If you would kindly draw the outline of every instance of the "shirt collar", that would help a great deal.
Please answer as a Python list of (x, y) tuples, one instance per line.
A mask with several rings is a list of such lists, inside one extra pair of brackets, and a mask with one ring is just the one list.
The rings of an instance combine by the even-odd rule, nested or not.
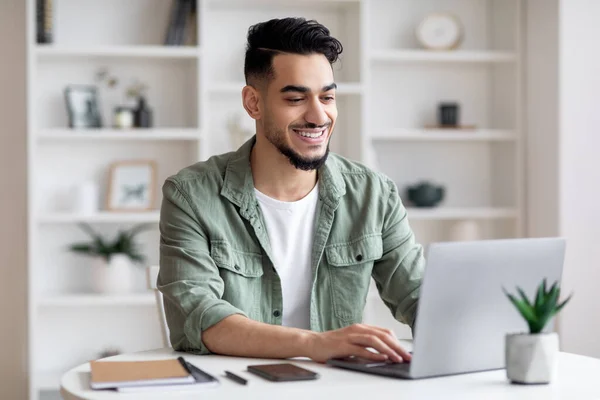
[[(251, 170), (250, 157), (251, 151), (256, 141), (256, 136), (254, 136), (245, 143), (230, 157), (226, 168), (223, 187), (220, 194), (247, 212), (256, 207), (250, 207), (250, 205), (255, 203), (254, 184)], [(340, 197), (346, 193), (344, 180), (337, 164), (337, 160), (330, 154), (326, 162), (319, 170), (319, 188), (320, 198), (329, 205), (335, 208), (338, 202)]]

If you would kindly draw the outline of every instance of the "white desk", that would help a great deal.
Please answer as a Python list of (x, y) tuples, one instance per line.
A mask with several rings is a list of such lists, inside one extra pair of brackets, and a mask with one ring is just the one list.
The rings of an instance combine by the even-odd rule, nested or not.
[[(291, 360), (297, 364), (320, 373), (320, 379), (313, 381), (275, 383), (246, 372), (247, 365), (265, 362), (276, 362), (280, 360), (264, 360), (215, 356), (196, 356), (174, 352), (169, 348), (116, 356), (109, 359), (123, 361), (165, 359), (182, 355), (189, 361), (220, 379), (220, 387), (184, 392), (165, 392), (122, 394), (110, 391), (94, 391), (89, 388), (89, 363), (81, 365), (65, 373), (61, 380), (61, 393), (65, 399), (175, 399), (226, 399), (263, 400), (273, 398), (288, 400), (345, 399), (368, 399), (378, 398), (409, 399), (475, 399), (479, 400), (510, 399), (534, 400), (539, 399), (591, 399), (600, 400), (600, 360), (566, 353), (560, 353), (557, 378), (551, 385), (530, 386), (509, 384), (504, 370), (411, 381), (383, 377), (339, 369), (305, 360)], [(224, 370), (229, 370), (249, 380), (248, 385), (241, 385), (224, 377)]]

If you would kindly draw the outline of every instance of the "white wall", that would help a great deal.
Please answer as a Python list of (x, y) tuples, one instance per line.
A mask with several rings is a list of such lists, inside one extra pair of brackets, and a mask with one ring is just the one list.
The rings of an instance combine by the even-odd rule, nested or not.
[(560, 115), (560, 196), (561, 212), (559, 224), (561, 232), (569, 239), (564, 282), (565, 291), (575, 293), (572, 303), (566, 307), (561, 322), (563, 350), (600, 357), (600, 266), (600, 75), (600, 25), (597, 20), (600, 15), (600, 0), (561, 0), (559, 9), (560, 55), (559, 71)]
[(26, 301), (27, 296), (26, 287), (26, 143), (26, 95), (25, 8), (25, 2), (21, 0), (0, 0), (0, 7), (0, 322), (0, 398), (5, 399), (25, 399), (27, 394), (26, 349), (27, 322)]
[(600, 14), (600, 0), (527, 0), (527, 109), (528, 147), (527, 151), (528, 179), (528, 235), (533, 236), (564, 236), (567, 240), (567, 251), (562, 285), (565, 296), (573, 292), (573, 299), (560, 315), (558, 322), (562, 350), (591, 356), (600, 357), (600, 293), (597, 288), (600, 277), (600, 247), (597, 242), (600, 235), (600, 136), (597, 131), (600, 124), (600, 77), (600, 47), (597, 42), (600, 35), (600, 27), (595, 20)]
[(546, 236), (556, 236), (559, 230), (558, 223), (559, 216), (558, 145), (559, 130), (558, 121), (558, 81), (559, 77), (558, 64), (558, 6), (559, 0), (528, 0), (526, 13), (526, 41), (525, 45), (527, 72), (525, 81), (526, 87), (527, 109), (525, 115), (531, 116), (523, 122), (527, 128), (527, 142), (528, 155), (526, 164), (527, 174), (527, 213), (528, 235), (533, 237)]

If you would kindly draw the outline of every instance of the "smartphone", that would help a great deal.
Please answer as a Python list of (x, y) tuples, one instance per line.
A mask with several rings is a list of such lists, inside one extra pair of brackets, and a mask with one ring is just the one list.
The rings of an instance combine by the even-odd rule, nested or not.
[(313, 380), (319, 378), (319, 374), (314, 372), (289, 363), (278, 363), (274, 364), (252, 365), (247, 367), (248, 371), (271, 381), (281, 382), (286, 381)]

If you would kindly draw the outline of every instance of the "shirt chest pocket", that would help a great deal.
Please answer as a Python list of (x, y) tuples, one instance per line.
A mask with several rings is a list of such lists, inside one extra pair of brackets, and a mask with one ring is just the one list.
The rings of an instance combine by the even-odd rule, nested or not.
[(211, 256), (219, 270), (219, 274), (224, 283), (224, 289), (222, 298), (234, 306), (247, 313), (249, 317), (254, 318), (259, 309), (262, 291), (263, 261), (263, 255), (258, 253), (245, 252), (232, 248), (228, 242), (222, 241), (211, 241)]
[(333, 243), (328, 245), (325, 250), (327, 261), (327, 267), (331, 284), (332, 303), (336, 317), (349, 322), (361, 322), (370, 283), (374, 262), (382, 257), (383, 251), (381, 234), (365, 235), (358, 239), (342, 243)]

